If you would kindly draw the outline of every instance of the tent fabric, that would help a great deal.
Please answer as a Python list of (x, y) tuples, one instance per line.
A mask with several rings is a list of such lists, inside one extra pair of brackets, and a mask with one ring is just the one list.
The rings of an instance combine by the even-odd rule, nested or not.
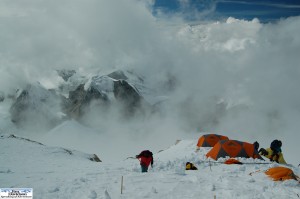
[(198, 140), (197, 147), (213, 147), (218, 141), (223, 140), (229, 140), (227, 136), (220, 135), (216, 134), (205, 134), (207, 135), (202, 135)]
[(295, 175), (291, 169), (284, 167), (273, 167), (275, 168), (271, 168), (266, 171), (265, 174), (269, 176), (272, 180), (277, 181), (281, 181), (293, 179), (294, 180), (298, 180), (299, 178), (299, 177)]
[(243, 164), (243, 163), (235, 159), (231, 158), (227, 160), (223, 163), (226, 164)]
[(216, 160), (219, 158), (223, 157), (223, 158), (227, 157), (227, 156), (232, 158), (236, 157), (255, 158), (253, 159), (259, 158), (257, 159), (265, 160), (259, 155), (257, 150), (255, 150), (254, 145), (246, 142), (243, 142), (235, 140), (220, 140), (206, 155), (206, 156)]
[[(284, 158), (282, 153), (280, 153), (282, 152), (278, 153), (279, 157), (278, 159), (278, 163), (283, 164), (287, 164)], [(264, 156), (269, 159), (270, 159), (272, 154), (273, 154), (273, 152), (271, 148), (267, 148), (266, 150), (268, 153), (268, 154)], [(273, 159), (275, 161), (274, 159), (276, 158), (274, 156)]]

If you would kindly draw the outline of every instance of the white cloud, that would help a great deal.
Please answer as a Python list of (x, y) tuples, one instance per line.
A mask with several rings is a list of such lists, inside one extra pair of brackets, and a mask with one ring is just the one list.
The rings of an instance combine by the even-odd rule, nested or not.
[[(160, 121), (165, 122), (161, 128), (154, 129), (155, 135), (162, 133), (171, 137), (178, 137), (183, 130), (196, 132), (198, 126), (201, 130), (227, 133), (234, 138), (246, 138), (250, 141), (258, 140), (266, 145), (278, 137), (285, 140), (284, 149), (291, 155), (296, 146), (288, 146), (288, 141), (298, 138), (295, 132), (300, 127), (295, 118), (299, 116), (300, 104), (298, 89), (300, 72), (299, 65), (300, 40), (298, 36), (300, 21), (299, 17), (290, 18), (273, 24), (261, 24), (258, 20), (248, 21), (230, 19), (226, 22), (201, 23), (195, 26), (184, 25), (180, 16), (156, 19), (151, 13), (149, 6), (140, 1), (124, 0), (93, 0), (86, 2), (77, 0), (49, 1), (8, 1), (0, 1), (1, 14), (0, 19), (0, 90), (8, 91), (32, 81), (40, 80), (50, 85), (55, 76), (52, 70), (62, 68), (74, 68), (86, 73), (93, 71), (105, 72), (117, 68), (129, 67), (147, 76), (152, 86), (159, 87), (167, 75), (176, 76), (178, 88), (171, 96), (170, 106), (165, 114), (166, 118), (153, 120), (153, 126)], [(219, 114), (214, 103), (221, 97), (236, 105), (245, 99), (252, 105), (249, 109), (238, 108), (225, 115)]]

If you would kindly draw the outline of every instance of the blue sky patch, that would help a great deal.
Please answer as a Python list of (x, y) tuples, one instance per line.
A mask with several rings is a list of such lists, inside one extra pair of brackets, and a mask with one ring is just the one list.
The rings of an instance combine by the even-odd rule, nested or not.
[(230, 17), (234, 17), (234, 18), (251, 20), (254, 18), (258, 18), (260, 21), (265, 22), (275, 21), (282, 18), (286, 18), (292, 16), (300, 16), (300, 0), (243, 0), (245, 1), (239, 0), (156, 0), (154, 4), (154, 14), (156, 14), (158, 10), (168, 14), (175, 14), (181, 13), (186, 20), (199, 20), (199, 16), (201, 16), (201, 19), (218, 19)]

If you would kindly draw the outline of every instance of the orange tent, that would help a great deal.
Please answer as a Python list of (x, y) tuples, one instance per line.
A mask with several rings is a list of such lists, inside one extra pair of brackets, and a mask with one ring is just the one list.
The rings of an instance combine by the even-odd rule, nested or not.
[(299, 181), (300, 180), (298, 176), (295, 175), (291, 169), (284, 167), (276, 167), (268, 169), (265, 173), (267, 175), (275, 181), (282, 181), (292, 179)]
[(228, 157), (226, 156), (233, 157), (237, 157), (254, 158), (258, 158), (263, 160), (263, 158), (259, 155), (257, 150), (255, 150), (254, 145), (246, 142), (243, 142), (235, 140), (221, 140), (223, 141), (219, 141), (206, 155), (208, 157), (212, 158), (216, 160), (221, 157)]
[(223, 163), (226, 164), (243, 164), (243, 163), (233, 158), (231, 158), (227, 160)]
[(218, 141), (223, 140), (228, 140), (228, 137), (222, 135), (214, 134), (205, 134), (207, 135), (202, 135), (198, 140), (197, 147), (213, 147)]

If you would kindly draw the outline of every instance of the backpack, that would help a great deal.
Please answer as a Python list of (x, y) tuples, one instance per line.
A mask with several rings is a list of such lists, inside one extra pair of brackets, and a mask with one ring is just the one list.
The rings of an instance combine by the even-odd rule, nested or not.
[(198, 170), (196, 166), (194, 166), (194, 164), (190, 162), (187, 162), (186, 165), (186, 170)]
[(152, 157), (153, 155), (153, 153), (152, 152), (148, 150), (146, 150), (142, 151), (139, 155), (139, 156), (148, 157)]

